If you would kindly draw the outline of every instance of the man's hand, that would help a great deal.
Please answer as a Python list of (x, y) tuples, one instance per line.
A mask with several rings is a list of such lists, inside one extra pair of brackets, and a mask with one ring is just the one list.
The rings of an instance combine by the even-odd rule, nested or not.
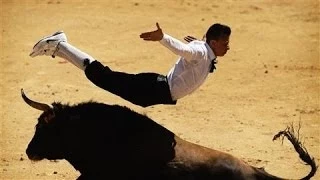
[(160, 24), (156, 23), (157, 29), (157, 30), (149, 32), (142, 33), (140, 36), (140, 38), (144, 39), (142, 40), (151, 41), (159, 41), (163, 38), (163, 34), (162, 30), (159, 25)]

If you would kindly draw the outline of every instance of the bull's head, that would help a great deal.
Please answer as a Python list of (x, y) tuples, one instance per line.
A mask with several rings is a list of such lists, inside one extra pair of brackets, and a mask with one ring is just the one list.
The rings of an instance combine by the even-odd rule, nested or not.
[(61, 135), (55, 119), (55, 115), (54, 106), (46, 104), (37, 102), (32, 100), (27, 97), (21, 88), (21, 94), (24, 101), (29, 105), (34, 108), (43, 112), (38, 119), (38, 122), (36, 126), (36, 132), (28, 146), (26, 152), (29, 158), (30, 159), (35, 161), (44, 159), (44, 158), (52, 160), (57, 159), (62, 159), (63, 157), (60, 135)]

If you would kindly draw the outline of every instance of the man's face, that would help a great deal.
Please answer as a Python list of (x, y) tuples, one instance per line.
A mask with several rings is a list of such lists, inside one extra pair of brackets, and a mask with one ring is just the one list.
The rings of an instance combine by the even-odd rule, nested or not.
[(211, 40), (210, 45), (213, 51), (216, 56), (224, 56), (230, 48), (229, 47), (229, 36), (224, 36), (222, 37), (217, 40)]

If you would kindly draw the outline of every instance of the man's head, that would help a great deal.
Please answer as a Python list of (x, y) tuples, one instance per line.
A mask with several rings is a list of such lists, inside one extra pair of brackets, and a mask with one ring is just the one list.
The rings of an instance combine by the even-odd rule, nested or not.
[(206, 41), (207, 43), (211, 48), (216, 56), (224, 56), (229, 49), (229, 38), (231, 34), (231, 30), (228, 26), (220, 24), (213, 24), (208, 30), (206, 34)]

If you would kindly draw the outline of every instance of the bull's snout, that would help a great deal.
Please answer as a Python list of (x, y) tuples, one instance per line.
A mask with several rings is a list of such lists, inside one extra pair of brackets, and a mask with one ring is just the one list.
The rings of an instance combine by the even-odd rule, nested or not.
[(33, 161), (39, 161), (43, 159), (44, 158), (39, 157), (41, 156), (33, 155), (28, 155), (28, 158)]
[(40, 153), (38, 153), (33, 149), (36, 149), (32, 147), (32, 141), (28, 146), (27, 150), (26, 148), (26, 153), (29, 159), (33, 161), (39, 161), (43, 159), (45, 159), (38, 154)]

